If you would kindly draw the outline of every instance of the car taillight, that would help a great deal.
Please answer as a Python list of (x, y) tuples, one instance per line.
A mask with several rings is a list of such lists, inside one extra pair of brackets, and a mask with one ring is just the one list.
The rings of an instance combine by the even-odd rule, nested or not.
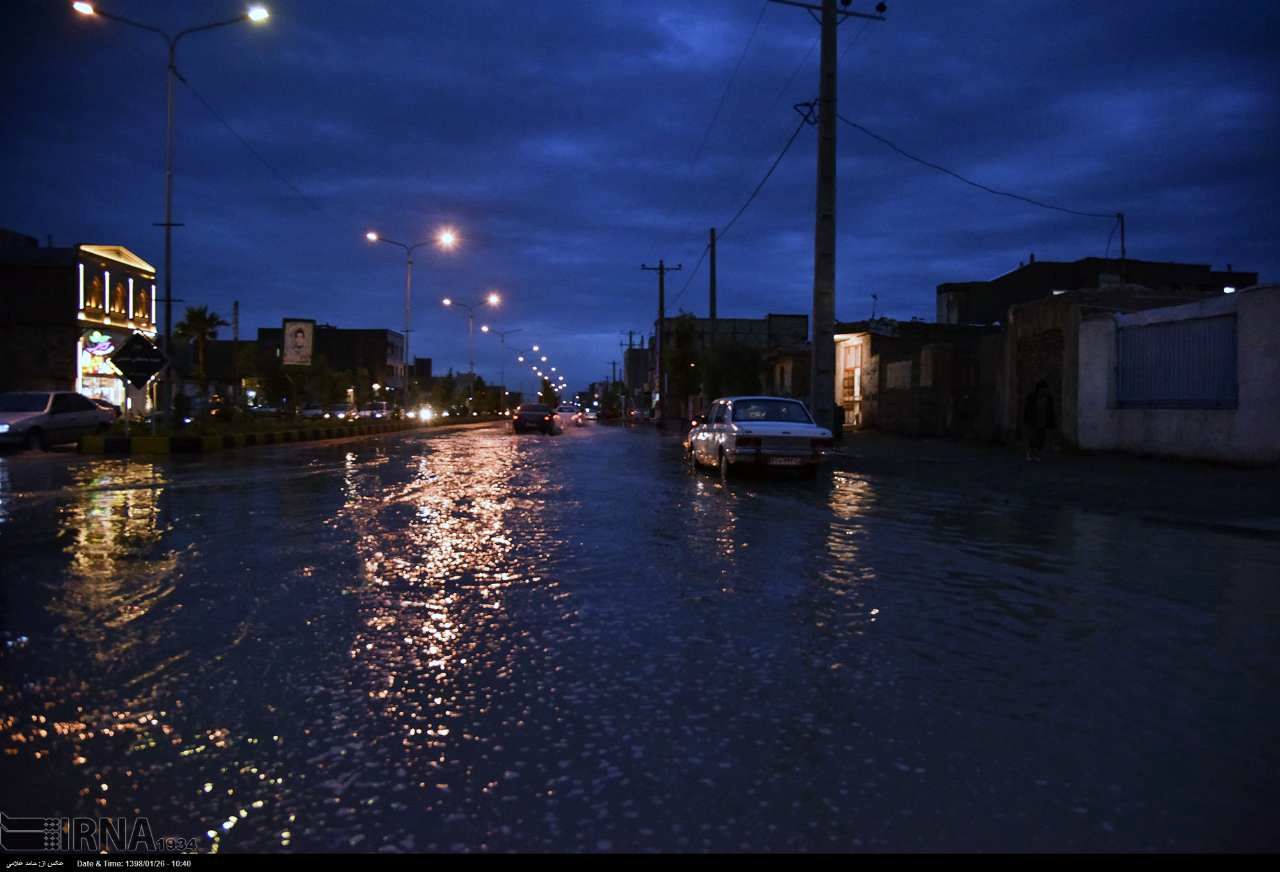
[(736, 447), (759, 447), (761, 444), (761, 439), (758, 437), (739, 436), (736, 440)]

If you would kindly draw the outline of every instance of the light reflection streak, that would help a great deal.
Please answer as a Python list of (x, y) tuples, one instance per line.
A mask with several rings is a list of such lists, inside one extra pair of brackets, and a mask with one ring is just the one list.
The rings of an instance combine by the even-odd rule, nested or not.
[(451, 773), (451, 749), (455, 743), (480, 740), (477, 719), (489, 711), (477, 688), (476, 672), (510, 677), (500, 652), (515, 643), (507, 627), (505, 592), (514, 586), (539, 582), (535, 575), (516, 569), (515, 540), (508, 513), (518, 511), (522, 539), (527, 541), (538, 519), (510, 483), (518, 468), (526, 486), (535, 491), (548, 487), (545, 480), (530, 484), (528, 478), (540, 475), (520, 459), (503, 433), (488, 439), (425, 441), (422, 452), (407, 463), (405, 480), (391, 482), (393, 468), (384, 468), (379, 475), (351, 470), (346, 479), (346, 505), (341, 514), (351, 524), (362, 577), (353, 594), (359, 599), (360, 626), (348, 652), (356, 668), (350, 682), (363, 690), (373, 714), (393, 725), (387, 733), (398, 738), (400, 760), (412, 766), (412, 786), (437, 796), (464, 788)]

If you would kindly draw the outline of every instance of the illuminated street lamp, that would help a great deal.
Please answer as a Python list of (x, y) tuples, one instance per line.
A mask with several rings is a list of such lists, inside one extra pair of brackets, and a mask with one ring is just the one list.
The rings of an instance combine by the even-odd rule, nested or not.
[(383, 237), (376, 231), (370, 230), (364, 236), (371, 244), (380, 242), (396, 246), (404, 250), (406, 254), (406, 276), (404, 298), (404, 332), (403, 353), (404, 385), (407, 399), (411, 358), (410, 354), (411, 334), (411, 293), (413, 262), (413, 252), (417, 249), (433, 242), (442, 250), (451, 250), (456, 246), (457, 240), (455, 233), (448, 228), (439, 232), (434, 240), (424, 240), (411, 245)]
[[(469, 370), (474, 379), (474, 311), (482, 304), (476, 303), (467, 303), (448, 297), (442, 298), (442, 303), (447, 309), (457, 305), (467, 310), (468, 324)], [(502, 300), (498, 292), (490, 292), (485, 299), (485, 304), (496, 308)], [(482, 326), (482, 332), (488, 332), (487, 326)]]
[[(97, 8), (92, 2), (72, 3), (73, 10), (86, 18), (97, 17), (127, 25), (159, 35), (166, 42), (168, 49), (168, 61), (166, 75), (166, 123), (164, 209), (164, 350), (168, 359), (172, 361), (171, 339), (172, 331), (172, 229), (175, 225), (172, 217), (174, 149), (175, 92), (177, 79), (176, 52), (178, 43), (187, 35), (245, 22), (262, 23), (269, 18), (269, 11), (261, 5), (252, 6), (239, 16), (185, 29), (172, 35), (161, 29)], [(170, 369), (166, 364), (165, 387), (160, 393), (162, 409), (171, 407), (174, 384)]]

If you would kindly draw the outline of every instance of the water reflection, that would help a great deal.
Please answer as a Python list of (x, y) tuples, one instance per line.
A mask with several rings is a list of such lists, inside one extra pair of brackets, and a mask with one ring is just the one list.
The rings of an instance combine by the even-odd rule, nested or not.
[[(349, 650), (353, 670), (346, 684), (364, 694), (368, 715), (352, 719), (377, 736), (385, 759), (394, 760), (391, 770), (350, 785), (352, 791), (410, 790), (422, 799), (396, 798), (386, 812), (393, 818), (409, 809), (470, 802), (493, 791), (502, 775), (477, 771), (475, 757), (464, 767), (453, 752), (461, 746), (492, 745), (502, 724), (494, 722), (504, 707), (496, 700), (510, 684), (524, 639), (511, 628), (511, 591), (528, 584), (548, 593), (555, 585), (537, 571), (537, 554), (547, 546), (543, 513), (545, 494), (554, 490), (547, 466), (522, 458), (506, 437), (496, 434), (487, 439), (425, 441), (396, 478), (367, 469), (345, 471), (342, 521), (352, 526), (361, 575), (349, 593), (357, 600), (358, 626)], [(413, 836), (389, 831), (378, 836), (403, 847)]]
[(74, 499), (60, 508), (58, 520), (67, 560), (67, 581), (54, 597), (52, 610), (60, 616), (65, 632), (83, 643), (88, 654), (106, 663), (124, 656), (130, 634), (120, 632), (127, 624), (140, 619), (172, 592), (175, 554), (159, 552), (155, 547), (165, 533), (159, 505), (166, 486), (165, 475), (153, 464), (145, 462), (122, 462), (108, 466), (79, 469), (73, 473)]

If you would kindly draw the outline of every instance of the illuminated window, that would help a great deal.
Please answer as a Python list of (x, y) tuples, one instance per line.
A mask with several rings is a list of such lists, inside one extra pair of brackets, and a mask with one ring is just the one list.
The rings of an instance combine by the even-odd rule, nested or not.
[(78, 268), (79, 306), (80, 310), (84, 310), (85, 304), (84, 263), (79, 263)]

